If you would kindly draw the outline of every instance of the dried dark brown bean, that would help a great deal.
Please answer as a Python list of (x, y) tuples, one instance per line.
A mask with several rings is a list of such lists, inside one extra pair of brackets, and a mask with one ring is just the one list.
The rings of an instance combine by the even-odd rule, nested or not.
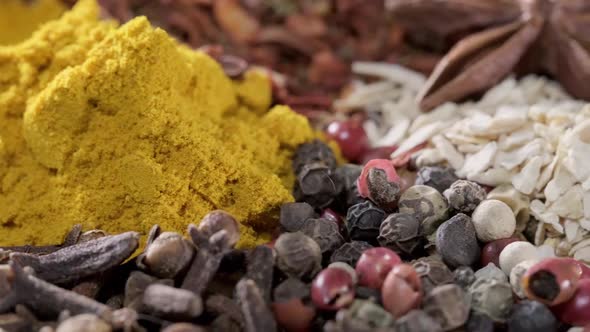
[(22, 266), (29, 266), (34, 269), (37, 277), (46, 281), (57, 284), (61, 284), (78, 280), (107, 270), (120, 264), (133, 253), (138, 246), (139, 234), (135, 232), (128, 232), (117, 235), (109, 236), (86, 242), (64, 248), (53, 253), (42, 256), (37, 256), (21, 253), (12, 253), (9, 258)]
[(256, 332), (261, 331), (270, 332), (277, 331), (277, 324), (271, 311), (262, 296), (260, 289), (256, 286), (255, 282), (249, 279), (242, 279), (236, 286), (236, 296), (239, 302), (244, 318), (246, 332)]
[(219, 316), (210, 324), (209, 329), (212, 332), (241, 332), (243, 331), (242, 327), (238, 324), (229, 316), (225, 314)]
[(274, 268), (274, 252), (270, 247), (263, 245), (255, 247), (249, 254), (246, 277), (254, 281), (262, 292), (262, 295), (266, 303), (270, 303)]
[(124, 301), (123, 303), (125, 307), (128, 307), (136, 310), (140, 309), (142, 301), (143, 293), (150, 285), (158, 283), (171, 286), (173, 285), (173, 280), (169, 279), (163, 279), (161, 280), (157, 278), (144, 273), (140, 271), (133, 271), (129, 276), (126, 282), (125, 287)]
[(216, 273), (223, 257), (227, 253), (232, 249), (233, 245), (237, 242), (235, 234), (229, 231), (233, 231), (233, 227), (226, 227), (226, 229), (217, 230), (214, 234), (207, 236), (208, 232), (203, 233), (195, 226), (191, 224), (189, 227), (189, 233), (195, 245), (199, 248), (182, 283), (181, 288), (189, 290), (199, 295), (206, 289), (209, 283)]
[(107, 306), (94, 300), (51, 284), (37, 277), (26, 271), (14, 262), (9, 262), (10, 266), (14, 274), (11, 294), (5, 298), (0, 300), (0, 313), (16, 304), (24, 304), (40, 315), (47, 316), (57, 317), (62, 311), (67, 310), (74, 315), (85, 313), (93, 313), (109, 321), (113, 311)]
[(345, 242), (344, 238), (340, 233), (339, 225), (335, 222), (324, 218), (320, 218), (316, 219), (307, 219), (301, 229), (301, 232), (310, 237), (318, 243), (324, 257), (328, 257)]
[(36, 255), (44, 255), (49, 254), (66, 247), (76, 244), (80, 236), (82, 227), (80, 224), (75, 224), (72, 228), (68, 233), (64, 239), (63, 243), (58, 245), (34, 246), (27, 245), (21, 246), (16, 246), (0, 247), (0, 251), (4, 251), (7, 255), (0, 258), (0, 262), (5, 262), (8, 260), (8, 256), (11, 252), (15, 252)]
[(195, 251), (193, 245), (191, 244), (179, 234), (174, 232), (163, 232), (154, 239), (147, 246), (144, 252), (137, 259), (137, 266), (160, 278), (174, 278), (190, 264)]
[(388, 216), (381, 225), (378, 240), (380, 245), (391, 249), (400, 254), (406, 254), (411, 255), (419, 246), (422, 241), (422, 238), (420, 234), (420, 222), (416, 219), (414, 215), (406, 213), (395, 213)]
[(289, 232), (295, 232), (300, 230), (306, 220), (310, 218), (314, 218), (316, 214), (312, 206), (307, 203), (303, 202), (293, 202), (281, 205), (280, 210), (280, 216), (279, 221), (283, 230)]
[(31, 322), (27, 320), (15, 313), (7, 313), (5, 314), (0, 314), (0, 331), (21, 332), (26, 332), (32, 330)]
[(355, 266), (358, 260), (364, 251), (368, 249), (373, 248), (373, 246), (366, 242), (362, 241), (351, 241), (344, 244), (335, 251), (332, 255), (330, 259), (330, 263), (337, 262), (343, 262), (353, 267)]
[(238, 326), (244, 326), (244, 319), (241, 310), (239, 306), (235, 301), (230, 298), (223, 295), (212, 295), (207, 299), (206, 304), (206, 311), (213, 314), (217, 316), (225, 315), (234, 320)]
[(203, 311), (203, 305), (201, 297), (188, 290), (176, 288), (169, 286), (158, 284), (151, 284), (145, 291), (143, 295), (142, 306), (142, 312), (144, 312), (167, 320), (178, 321), (191, 320), (200, 316)]

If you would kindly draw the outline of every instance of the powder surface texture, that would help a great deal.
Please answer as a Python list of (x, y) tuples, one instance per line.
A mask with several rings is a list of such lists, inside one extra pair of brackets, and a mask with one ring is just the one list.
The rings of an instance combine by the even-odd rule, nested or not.
[(242, 237), (238, 246), (244, 247), (267, 241), (276, 224), (277, 209), (281, 203), (293, 200), (290, 192), (294, 179), (289, 161), (296, 146), (313, 138), (314, 134), (306, 119), (281, 106), (268, 110), (271, 98), (269, 81), (257, 72), (248, 72), (241, 81), (232, 81), (225, 76), (220, 66), (206, 55), (180, 45), (162, 30), (153, 28), (145, 18), (137, 18), (118, 28), (114, 23), (98, 21), (98, 8), (94, 1), (84, 0), (58, 20), (46, 24), (27, 41), (12, 47), (0, 47), (0, 235), (0, 245), (43, 244), (59, 243), (73, 224), (82, 223), (85, 229), (98, 228), (114, 233), (135, 229), (145, 234), (154, 223), (166, 230), (184, 231), (189, 223), (196, 223), (212, 209), (225, 209), (240, 221)]
[(7, 45), (17, 43), (26, 39), (43, 23), (57, 18), (65, 11), (65, 7), (60, 0), (34, 0), (30, 1), (18, 0), (0, 0), (0, 45)]

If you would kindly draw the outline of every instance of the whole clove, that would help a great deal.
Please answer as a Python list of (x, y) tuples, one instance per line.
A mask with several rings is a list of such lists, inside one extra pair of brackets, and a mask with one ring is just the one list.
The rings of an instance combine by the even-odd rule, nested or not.
[(256, 332), (261, 331), (270, 332), (277, 331), (277, 324), (272, 313), (264, 299), (260, 290), (254, 281), (250, 279), (242, 279), (236, 286), (236, 295), (243, 313), (245, 322), (245, 332)]
[(254, 281), (260, 290), (265, 301), (269, 305), (271, 297), (274, 268), (274, 254), (272, 249), (267, 246), (258, 246), (252, 250), (248, 256), (248, 261), (246, 277)]
[(199, 249), (182, 283), (181, 288), (190, 290), (199, 296), (205, 290), (219, 268), (223, 256), (231, 250), (237, 241), (236, 237), (239, 238), (237, 227), (225, 227), (224, 229), (218, 230), (210, 236), (206, 236), (210, 229), (208, 225), (203, 233), (192, 224), (189, 227), (189, 233), (194, 243)]
[(178, 321), (191, 320), (200, 316), (203, 310), (203, 305), (201, 297), (190, 291), (159, 284), (151, 284), (145, 291), (143, 295), (142, 307), (142, 311), (167, 320)]
[(15, 313), (6, 313), (4, 314), (0, 314), (0, 331), (4, 331), (23, 332), (30, 331), (32, 327), (31, 322), (27, 320), (19, 315)]
[(67, 310), (73, 315), (85, 313), (93, 313), (106, 320), (110, 320), (112, 310), (107, 306), (92, 299), (49, 283), (33, 275), (30, 268), (23, 269), (15, 261), (9, 263), (14, 275), (11, 294), (0, 300), (0, 312), (4, 312), (16, 304), (23, 304), (41, 316), (57, 317), (62, 311)]
[(143, 295), (145, 291), (150, 285), (158, 283), (171, 286), (173, 285), (173, 281), (169, 279), (160, 279), (146, 274), (140, 271), (133, 271), (130, 275), (126, 282), (125, 286), (124, 303), (123, 301), (124, 306), (137, 310), (141, 307), (142, 299)]
[(210, 331), (215, 332), (240, 332), (244, 330), (239, 325), (228, 315), (222, 314), (213, 321), (210, 326)]
[(62, 284), (78, 280), (107, 270), (120, 264), (133, 253), (138, 246), (139, 234), (135, 232), (127, 232), (117, 235), (104, 237), (64, 248), (50, 254), (42, 256), (38, 256), (22, 253), (14, 253), (10, 254), (10, 259), (22, 266), (30, 266), (35, 272), (37, 277), (51, 283)]
[(230, 318), (237, 324), (240, 326), (244, 326), (244, 319), (241, 310), (240, 306), (232, 299), (223, 295), (211, 295), (207, 300), (205, 305), (207, 312), (219, 316), (226, 316)]
[(137, 262), (139, 267), (160, 278), (173, 278), (186, 268), (193, 258), (194, 252), (193, 246), (179, 234), (174, 232), (163, 232), (154, 239), (147, 246), (143, 254), (138, 257)]
[[(44, 255), (49, 254), (66, 247), (76, 244), (78, 240), (81, 235), (82, 226), (76, 223), (68, 233), (61, 244), (57, 245), (36, 246), (26, 245), (20, 246), (16, 246), (0, 247), (0, 252), (4, 252), (8, 254), (12, 252), (16, 252), (28, 254), (39, 255)], [(0, 262), (6, 262), (8, 259), (8, 255), (0, 255)]]
[(104, 320), (95, 315), (91, 314), (81, 314), (68, 318), (61, 322), (55, 331), (58, 332), (112, 332), (112, 326)]

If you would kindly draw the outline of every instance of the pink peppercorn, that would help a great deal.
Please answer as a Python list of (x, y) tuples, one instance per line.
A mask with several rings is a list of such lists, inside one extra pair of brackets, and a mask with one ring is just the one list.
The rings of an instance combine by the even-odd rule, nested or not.
[(572, 298), (578, 286), (582, 272), (580, 265), (574, 259), (560, 258), (547, 258), (534, 265), (528, 269), (522, 278), (522, 287), (526, 295), (530, 299), (535, 300), (543, 303), (549, 306), (552, 306), (566, 302)]
[(401, 263), (400, 257), (393, 251), (387, 248), (381, 247), (376, 247), (364, 251), (357, 263), (355, 269), (359, 278), (359, 285), (377, 289), (381, 288), (385, 279), (393, 267)]
[(387, 311), (391, 313), (395, 318), (399, 318), (410, 311), (419, 307), (422, 300), (422, 290), (420, 278), (414, 268), (414, 267), (408, 264), (398, 264), (390, 271), (383, 284), (381, 290), (383, 305)]
[(356, 122), (350, 121), (334, 121), (327, 126), (326, 135), (337, 142), (345, 158), (351, 161), (357, 161), (360, 156), (367, 150), (369, 145), (367, 136), (362, 126)]
[(481, 266), (486, 267), (490, 262), (493, 263), (499, 268), (499, 258), (500, 254), (505, 247), (509, 244), (513, 242), (519, 241), (519, 239), (514, 237), (509, 238), (501, 239), (487, 243), (483, 248), (481, 255)]
[(353, 302), (355, 296), (354, 281), (350, 272), (340, 268), (332, 268), (328, 267), (319, 273), (312, 282), (311, 291), (311, 297), (312, 301), (317, 308), (324, 310), (338, 310), (349, 305)]
[(401, 180), (390, 160), (386, 159), (373, 159), (365, 165), (357, 181), (357, 185), (360, 196), (369, 199), (381, 208), (387, 211), (392, 211), (397, 205), (401, 190), (400, 185)]
[(572, 298), (566, 302), (552, 308), (557, 317), (562, 321), (568, 324), (582, 327), (590, 324), (590, 279), (582, 279), (579, 283), (576, 291)]

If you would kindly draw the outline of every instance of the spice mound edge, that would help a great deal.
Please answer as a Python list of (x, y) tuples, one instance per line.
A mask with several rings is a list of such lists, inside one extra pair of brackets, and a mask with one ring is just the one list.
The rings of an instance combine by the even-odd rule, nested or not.
[(296, 114), (283, 105), (270, 108), (270, 83), (255, 74), (247, 74), (242, 82), (231, 81), (212, 58), (180, 45), (162, 30), (152, 28), (146, 18), (137, 18), (118, 28), (111, 22), (98, 21), (98, 7), (94, 1), (84, 0), (59, 19), (45, 24), (28, 40), (12, 47), (0, 47), (2, 80), (0, 86), (0, 210), (0, 245), (41, 244), (59, 243), (71, 226), (78, 223), (89, 229), (102, 229), (112, 234), (132, 230), (145, 234), (154, 223), (167, 230), (183, 231), (211, 210), (222, 209), (232, 213), (240, 223), (241, 240), (238, 247), (250, 247), (268, 240), (277, 222), (279, 204), (294, 201), (290, 192), (294, 179), (291, 167), (291, 157), (296, 146), (319, 136), (311, 128), (306, 118)]

